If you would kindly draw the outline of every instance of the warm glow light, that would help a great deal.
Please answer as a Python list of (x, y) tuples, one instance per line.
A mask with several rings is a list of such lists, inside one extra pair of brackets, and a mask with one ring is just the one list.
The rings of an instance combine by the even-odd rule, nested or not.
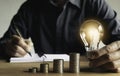
[(94, 39), (96, 43), (97, 42), (99, 41), (100, 34), (98, 30), (99, 29), (93, 28), (92, 28), (88, 30), (88, 38), (89, 36), (91, 43)]
[(98, 45), (100, 41), (101, 37), (101, 33), (103, 33), (103, 29), (102, 26), (98, 21), (94, 20), (88, 20), (84, 22), (81, 27), (80, 32), (80, 36), (85, 45), (86, 46), (91, 50), (97, 49), (98, 47)]
[(103, 29), (101, 25), (100, 24), (98, 28), (99, 32), (101, 32), (102, 34), (103, 30)]

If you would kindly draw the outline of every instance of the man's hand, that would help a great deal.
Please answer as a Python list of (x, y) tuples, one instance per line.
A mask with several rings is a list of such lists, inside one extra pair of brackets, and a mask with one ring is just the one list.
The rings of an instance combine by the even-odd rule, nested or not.
[(103, 71), (119, 72), (120, 72), (120, 41), (116, 41), (114, 42), (110, 43), (112, 44), (107, 45), (104, 47), (96, 51), (92, 51), (88, 53), (88, 57), (90, 60), (89, 66), (92, 68), (94, 68), (98, 69), (98, 68), (102, 70)]
[(7, 41), (5, 46), (5, 50), (6, 54), (10, 56), (21, 57), (27, 54), (26, 50), (27, 51), (30, 51), (31, 47), (32, 49), (33, 43), (28, 39), (24, 39), (16, 35), (13, 35), (10, 40)]

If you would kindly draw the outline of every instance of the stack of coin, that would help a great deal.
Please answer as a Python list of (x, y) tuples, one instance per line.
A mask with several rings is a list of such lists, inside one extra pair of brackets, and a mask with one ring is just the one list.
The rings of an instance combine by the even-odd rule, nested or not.
[(44, 63), (40, 64), (40, 72), (44, 73), (48, 73), (49, 71), (49, 64), (47, 63)]
[(64, 60), (62, 59), (54, 59), (53, 62), (53, 72), (58, 73), (63, 73), (64, 65)]
[(29, 68), (29, 72), (33, 73), (37, 73), (38, 72), (38, 68), (36, 67), (31, 67), (33, 68)]
[(70, 57), (69, 70), (71, 73), (79, 73), (80, 71), (80, 54), (78, 53), (70, 53)]

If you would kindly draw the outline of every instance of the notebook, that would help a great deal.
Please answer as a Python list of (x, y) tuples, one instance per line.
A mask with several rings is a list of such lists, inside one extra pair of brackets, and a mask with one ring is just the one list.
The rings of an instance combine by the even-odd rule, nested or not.
[(33, 53), (31, 57), (28, 53), (26, 56), (22, 57), (17, 57), (19, 58), (15, 57), (10, 58), (10, 63), (16, 63), (29, 62), (38, 62), (49, 61), (53, 61), (55, 59), (64, 59), (64, 61), (69, 61), (69, 55), (65, 54), (44, 54), (43, 56), (39, 57), (38, 54), (34, 53), (34, 55)]

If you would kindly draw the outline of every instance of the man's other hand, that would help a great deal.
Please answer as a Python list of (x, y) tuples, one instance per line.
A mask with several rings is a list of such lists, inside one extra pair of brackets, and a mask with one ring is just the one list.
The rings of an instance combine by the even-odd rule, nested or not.
[(89, 56), (88, 57), (90, 60), (89, 66), (92, 68), (96, 68), (97, 69), (98, 68), (102, 70), (103, 71), (118, 72), (120, 72), (120, 41), (116, 41), (114, 42), (110, 43), (112, 44), (107, 45), (104, 47), (98, 50), (92, 51), (88, 53)]

